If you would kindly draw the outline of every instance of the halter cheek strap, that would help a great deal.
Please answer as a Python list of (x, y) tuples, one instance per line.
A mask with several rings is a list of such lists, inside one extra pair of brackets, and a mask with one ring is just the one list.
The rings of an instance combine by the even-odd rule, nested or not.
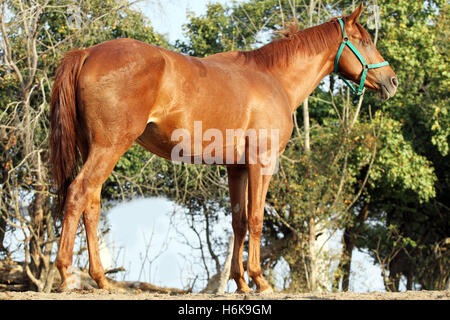
[[(339, 23), (341, 27), (343, 37), (343, 41), (340, 46), (337, 54), (335, 59), (334, 68), (334, 72), (338, 74), (338, 75), (351, 89), (354, 92), (358, 95), (361, 95), (364, 87), (364, 85), (368, 70), (378, 68), (385, 66), (389, 64), (387, 61), (375, 64), (370, 64), (370, 65), (366, 63), (363, 57), (356, 48), (350, 41), (347, 35), (342, 18), (338, 18)], [(362, 75), (361, 76), (361, 81), (358, 90), (355, 89), (351, 83), (351, 82), (339, 75), (338, 70), (338, 63), (345, 46), (348, 46), (351, 50), (354, 53), (361, 63), (363, 67)]]

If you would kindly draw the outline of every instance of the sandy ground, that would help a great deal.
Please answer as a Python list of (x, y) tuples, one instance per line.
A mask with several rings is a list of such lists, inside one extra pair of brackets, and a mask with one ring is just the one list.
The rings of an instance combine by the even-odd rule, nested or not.
[(94, 289), (96, 290), (80, 290), (68, 292), (58, 293), (16, 292), (0, 292), (0, 300), (450, 300), (450, 291), (410, 291), (397, 293), (383, 292), (359, 293), (352, 292), (340, 293), (298, 294), (292, 294), (276, 293), (264, 295), (254, 294), (224, 294), (220, 295), (208, 294), (167, 294), (140, 292), (139, 291), (129, 292), (109, 292), (102, 290)]

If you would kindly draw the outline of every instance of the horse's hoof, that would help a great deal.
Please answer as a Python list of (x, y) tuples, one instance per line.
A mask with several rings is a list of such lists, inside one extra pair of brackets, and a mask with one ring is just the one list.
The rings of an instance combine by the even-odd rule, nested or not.
[(242, 288), (238, 288), (235, 292), (235, 294), (246, 294), (251, 292), (252, 290), (248, 287), (244, 288), (246, 287)]
[(103, 289), (104, 290), (109, 291), (115, 288), (110, 284), (106, 278), (101, 278), (97, 280), (96, 281), (99, 289)]
[(269, 286), (265, 288), (258, 288), (256, 292), (257, 293), (262, 295), (266, 295), (271, 294), (273, 293), (273, 289)]
[(106, 293), (112, 294), (116, 294), (127, 293), (128, 291), (124, 288), (118, 285), (113, 282), (106, 280), (108, 279), (102, 279), (104, 280), (100, 280), (97, 284), (100, 291), (101, 290), (105, 292)]
[(57, 292), (62, 293), (70, 291), (70, 290), (67, 285), (68, 284), (62, 283), (64, 284), (61, 284), (57, 290)]
[(115, 287), (111, 287), (106, 291), (110, 294), (121, 294), (128, 293), (126, 292), (128, 291), (123, 288)]

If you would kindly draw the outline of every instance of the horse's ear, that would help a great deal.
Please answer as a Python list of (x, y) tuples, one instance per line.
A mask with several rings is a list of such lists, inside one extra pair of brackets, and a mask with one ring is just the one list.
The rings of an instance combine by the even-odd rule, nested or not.
[(363, 10), (364, 4), (363, 6), (363, 2), (362, 1), (360, 5), (348, 18), (348, 22), (351, 24), (353, 24), (357, 22)]

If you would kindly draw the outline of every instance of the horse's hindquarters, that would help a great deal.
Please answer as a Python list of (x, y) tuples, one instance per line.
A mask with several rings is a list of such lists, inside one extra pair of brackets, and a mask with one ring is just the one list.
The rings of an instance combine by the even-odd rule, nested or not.
[(135, 40), (127, 39), (121, 39), (106, 42), (88, 49), (89, 54), (81, 71), (78, 83), (77, 110), (82, 121), (82, 125), (89, 137), (89, 144), (114, 145), (121, 144), (123, 140), (135, 139), (144, 131), (150, 111), (155, 102), (164, 70), (164, 59), (159, 52), (157, 47), (151, 46)]

